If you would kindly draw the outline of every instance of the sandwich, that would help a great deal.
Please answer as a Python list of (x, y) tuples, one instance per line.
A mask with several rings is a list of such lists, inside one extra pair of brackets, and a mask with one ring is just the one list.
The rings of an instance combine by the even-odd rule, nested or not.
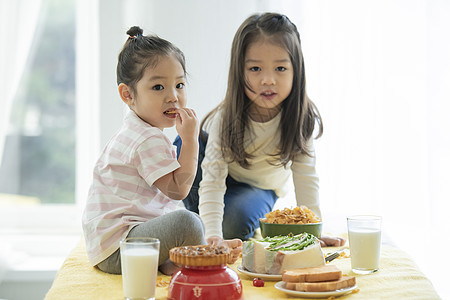
[(290, 269), (310, 267), (325, 265), (324, 256), (319, 242), (314, 235), (307, 233), (303, 233), (293, 236), (283, 236), (267, 237), (263, 239), (244, 242), (243, 247), (242, 260), (242, 264), (245, 269), (251, 272), (269, 274), (282, 274), (284, 270)]

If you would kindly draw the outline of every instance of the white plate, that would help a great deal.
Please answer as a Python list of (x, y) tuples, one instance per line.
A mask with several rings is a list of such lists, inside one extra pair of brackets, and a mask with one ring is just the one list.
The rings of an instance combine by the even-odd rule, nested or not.
[(282, 279), (282, 275), (278, 275), (259, 273), (254, 273), (247, 270), (241, 265), (240, 264), (237, 268), (238, 271), (243, 274), (253, 277), (253, 278), (258, 277), (264, 280), (269, 281), (277, 281)]
[(280, 281), (275, 284), (275, 288), (290, 295), (299, 297), (308, 298), (327, 298), (333, 296), (340, 296), (350, 292), (357, 288), (357, 285), (356, 285), (352, 287), (341, 289), (333, 291), (323, 292), (310, 292), (296, 291), (288, 289), (285, 288), (285, 283), (284, 281)]

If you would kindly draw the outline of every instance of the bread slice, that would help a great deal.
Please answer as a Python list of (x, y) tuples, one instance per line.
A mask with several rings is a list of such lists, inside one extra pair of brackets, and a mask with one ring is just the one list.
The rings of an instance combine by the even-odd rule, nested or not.
[(335, 265), (324, 265), (322, 266), (306, 268), (299, 268), (295, 269), (285, 270), (282, 275), (282, 280), (286, 282), (317, 282), (332, 281), (340, 279), (342, 275), (342, 271), (338, 269)]
[(291, 290), (296, 290), (296, 286), (297, 282), (286, 282), (285, 284), (285, 288)]
[(310, 292), (320, 292), (333, 291), (345, 288), (354, 286), (356, 284), (356, 280), (354, 276), (348, 276), (344, 275), (339, 279), (334, 281), (320, 282), (302, 282), (296, 283), (290, 282), (289, 285), (286, 282), (286, 288), (299, 291)]

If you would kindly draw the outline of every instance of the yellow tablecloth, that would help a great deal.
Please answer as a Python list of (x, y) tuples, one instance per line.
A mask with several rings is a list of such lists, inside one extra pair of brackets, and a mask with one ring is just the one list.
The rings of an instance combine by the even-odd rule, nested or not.
[[(440, 299), (431, 283), (417, 267), (415, 263), (403, 251), (383, 244), (382, 249), (380, 271), (369, 275), (356, 275), (351, 272), (350, 259), (346, 258), (337, 259), (331, 262), (341, 269), (343, 273), (356, 276), (359, 292), (348, 294), (338, 298), (345, 299)], [(58, 273), (51, 287), (44, 300), (78, 299), (123, 299), (122, 280), (121, 275), (113, 275), (104, 273), (90, 266), (85, 250), (84, 242), (80, 241), (67, 258)], [(239, 273), (242, 282), (244, 299), (290, 299), (295, 298), (273, 288), (276, 282), (266, 281), (264, 287), (252, 287), (252, 278)], [(157, 287), (156, 299), (167, 299), (169, 276), (161, 275), (157, 279), (163, 284), (168, 283), (163, 287)], [(230, 267), (236, 271), (240, 261)], [(324, 248), (324, 252), (332, 252), (334, 248)]]

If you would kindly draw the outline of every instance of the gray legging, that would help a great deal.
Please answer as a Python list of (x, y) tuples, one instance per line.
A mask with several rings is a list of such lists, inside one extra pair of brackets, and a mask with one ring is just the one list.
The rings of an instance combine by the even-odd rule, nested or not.
[[(204, 233), (204, 226), (198, 214), (183, 209), (175, 211), (140, 224), (136, 226), (129, 232), (128, 237), (149, 237), (158, 238), (160, 241), (159, 266), (169, 259), (169, 250), (174, 247), (190, 245), (198, 245), (205, 244)], [(115, 274), (121, 274), (121, 269), (120, 248), (106, 259), (97, 265), (99, 269), (105, 272)]]

